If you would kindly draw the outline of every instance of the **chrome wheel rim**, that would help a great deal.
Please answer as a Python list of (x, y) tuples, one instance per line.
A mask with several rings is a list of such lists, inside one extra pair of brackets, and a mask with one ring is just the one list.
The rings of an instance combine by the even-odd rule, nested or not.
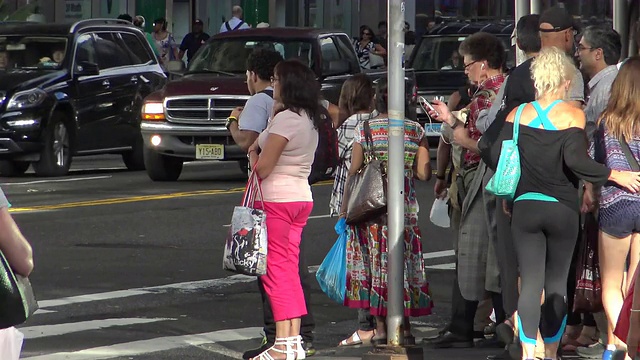
[(53, 144), (53, 153), (58, 167), (64, 167), (66, 164), (66, 158), (68, 154), (69, 148), (69, 141), (68, 132), (65, 125), (63, 123), (59, 123), (55, 126), (53, 134), (54, 135)]

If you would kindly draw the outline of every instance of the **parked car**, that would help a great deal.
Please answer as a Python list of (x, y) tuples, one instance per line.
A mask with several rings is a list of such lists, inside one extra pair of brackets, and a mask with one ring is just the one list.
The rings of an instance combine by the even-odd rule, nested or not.
[[(144, 141), (144, 159), (147, 172), (151, 179), (157, 181), (176, 181), (180, 175), (184, 161), (212, 159), (226, 161), (238, 161), (242, 168), (246, 167), (246, 154), (235, 143), (224, 125), (227, 118), (234, 107), (244, 105), (249, 96), (246, 81), (246, 59), (255, 48), (268, 47), (280, 52), (285, 59), (296, 58), (307, 64), (316, 74), (322, 85), (322, 92), (325, 99), (337, 104), (342, 85), (349, 76), (365, 71), (375, 81), (387, 75), (386, 70), (362, 70), (349, 37), (343, 33), (307, 28), (261, 28), (226, 32), (212, 37), (198, 52), (181, 78), (170, 82), (162, 89), (149, 95), (145, 100), (141, 129)], [(405, 75), (408, 96), (413, 104), (407, 113), (410, 118), (415, 118), (415, 78), (412, 71), (408, 70)]]
[[(476, 22), (450, 22), (441, 24), (422, 37), (412, 53), (407, 67), (412, 69), (415, 73), (418, 90), (418, 96), (423, 96), (428, 100), (438, 97), (446, 101), (453, 92), (468, 83), (468, 79), (464, 72), (464, 67), (461, 55), (457, 63), (453, 58), (457, 51), (461, 42), (470, 35), (480, 31), (494, 34), (503, 41), (507, 52), (507, 68), (515, 67), (515, 47), (511, 43), (511, 38), (514, 28), (513, 21), (503, 21), (498, 23)], [(418, 108), (417, 113), (418, 121), (426, 125), (431, 150), (436, 149), (438, 143), (441, 123), (430, 118), (422, 109)]]
[(69, 24), (44, 24), (24, 22), (0, 23), (0, 174), (6, 176), (24, 173), (31, 164), (38, 176), (60, 176), (68, 174), (73, 155), (121, 154), (128, 169), (140, 170), (144, 168), (140, 130), (140, 113), (144, 97), (165, 85), (166, 78), (143, 32), (127, 21), (110, 19), (92, 19)]

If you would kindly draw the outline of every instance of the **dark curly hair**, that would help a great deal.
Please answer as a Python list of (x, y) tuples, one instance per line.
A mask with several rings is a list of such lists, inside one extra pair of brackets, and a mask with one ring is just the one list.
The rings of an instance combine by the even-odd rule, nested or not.
[(278, 51), (262, 48), (258, 48), (251, 52), (246, 61), (246, 67), (248, 71), (253, 72), (263, 81), (269, 81), (274, 74), (274, 70), (277, 64), (284, 60)]
[(316, 75), (307, 65), (296, 59), (289, 59), (278, 63), (274, 71), (275, 76), (278, 80), (280, 101), (284, 106), (283, 110), (290, 110), (300, 115), (301, 111), (305, 111), (312, 119), (316, 128), (322, 123), (321, 114), (323, 113), (320, 108), (321, 90), (320, 83), (316, 80)]
[(477, 32), (467, 37), (459, 46), (459, 51), (462, 56), (470, 56), (475, 61), (486, 61), (490, 69), (502, 69), (506, 59), (505, 48), (501, 40), (492, 34), (484, 32)]

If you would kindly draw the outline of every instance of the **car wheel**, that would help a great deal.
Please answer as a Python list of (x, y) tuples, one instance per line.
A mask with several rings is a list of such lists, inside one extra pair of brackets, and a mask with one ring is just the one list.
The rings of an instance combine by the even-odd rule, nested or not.
[(133, 146), (131, 151), (122, 154), (123, 161), (128, 169), (132, 171), (139, 171), (145, 169), (144, 156), (143, 150), (144, 148), (142, 137), (138, 134), (135, 142)]
[(4, 161), (0, 161), (0, 175), (10, 177), (24, 174), (28, 169), (30, 165), (30, 162), (20, 161), (11, 161), (8, 160)]
[(147, 148), (144, 148), (144, 163), (148, 176), (154, 181), (176, 181), (180, 176), (183, 166), (183, 160), (176, 157), (165, 156)]
[(70, 133), (63, 113), (54, 113), (45, 129), (43, 147), (40, 154), (40, 160), (33, 163), (35, 173), (39, 176), (62, 176), (67, 174), (71, 165), (72, 153)]

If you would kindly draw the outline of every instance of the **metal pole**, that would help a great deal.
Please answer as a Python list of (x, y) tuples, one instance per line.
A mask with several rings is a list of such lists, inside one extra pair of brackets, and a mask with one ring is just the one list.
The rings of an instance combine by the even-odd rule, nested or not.
[[(613, 27), (620, 35), (622, 44), (628, 44), (629, 38), (629, 27), (627, 15), (628, 13), (628, 7), (627, 0), (613, 0)], [(621, 58), (625, 59), (628, 55), (629, 46), (622, 46)]]
[[(515, 0), (515, 23), (517, 23), (522, 16), (528, 15), (530, 10), (529, 5), (526, 0)], [(518, 65), (525, 61), (526, 57), (523, 51), (521, 51), (516, 45), (516, 61), (517, 65)], [(535, 0), (531, 0), (532, 4)], [(516, 32), (514, 28), (514, 35)]]
[(530, 3), (530, 14), (541, 14), (542, 12), (542, 0), (531, 0)]
[(388, 170), (388, 259), (388, 301), (387, 330), (388, 344), (395, 347), (400, 346), (403, 333), (404, 307), (404, 194), (404, 130), (405, 108), (405, 73), (402, 62), (404, 47), (404, 36), (405, 2), (401, 0), (388, 0), (388, 7), (388, 96), (389, 129)]

